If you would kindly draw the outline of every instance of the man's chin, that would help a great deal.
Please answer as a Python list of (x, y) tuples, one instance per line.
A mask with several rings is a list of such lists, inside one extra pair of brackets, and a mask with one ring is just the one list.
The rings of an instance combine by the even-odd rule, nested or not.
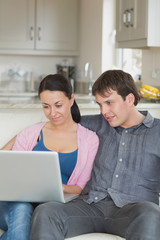
[(118, 127), (119, 126), (118, 123), (112, 122), (114, 121), (108, 121), (109, 125), (112, 127)]

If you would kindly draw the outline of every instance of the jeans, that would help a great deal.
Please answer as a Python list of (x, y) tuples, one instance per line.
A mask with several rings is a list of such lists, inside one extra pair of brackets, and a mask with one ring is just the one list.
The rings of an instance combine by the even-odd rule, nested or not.
[(33, 210), (33, 208), (32, 204), (28, 203), (20, 202), (4, 202), (0, 201), (0, 228), (5, 231), (3, 235), (0, 238), (0, 240), (29, 240), (31, 226), (31, 222)]
[(87, 233), (98, 232), (104, 232), (117, 235), (123, 237), (127, 240), (156, 240), (160, 239), (160, 208), (156, 204), (149, 202), (139, 202), (131, 204), (128, 204), (121, 208), (118, 208), (111, 199), (107, 199), (102, 200), (97, 203), (93, 203), (89, 204), (80, 199), (73, 200), (73, 201), (65, 204), (54, 202), (45, 203), (40, 205), (35, 209), (32, 220), (31, 240), (63, 240), (70, 237)]

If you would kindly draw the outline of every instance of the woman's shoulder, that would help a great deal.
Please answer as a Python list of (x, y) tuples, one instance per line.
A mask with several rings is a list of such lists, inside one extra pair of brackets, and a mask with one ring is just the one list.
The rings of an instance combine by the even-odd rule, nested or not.
[(93, 137), (98, 138), (97, 134), (95, 134), (97, 133), (83, 126), (79, 123), (77, 124), (77, 128), (78, 134), (79, 134), (86, 138), (92, 138)]
[(90, 149), (91, 152), (92, 150), (97, 148), (99, 145), (99, 139), (96, 133), (97, 132), (92, 131), (85, 127), (80, 124), (76, 124), (79, 126), (77, 126), (78, 142), (79, 147), (83, 148), (87, 149), (86, 148)]
[(25, 133), (29, 132), (33, 132), (38, 131), (42, 128), (43, 128), (43, 126), (47, 123), (45, 122), (38, 122), (40, 123), (36, 123), (25, 128), (20, 132), (24, 132), (22, 133), (26, 132)]

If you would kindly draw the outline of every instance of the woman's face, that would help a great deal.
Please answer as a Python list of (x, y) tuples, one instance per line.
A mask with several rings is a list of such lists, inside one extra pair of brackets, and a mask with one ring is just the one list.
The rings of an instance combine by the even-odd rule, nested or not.
[(70, 100), (62, 91), (53, 91), (45, 90), (40, 94), (40, 98), (43, 108), (44, 113), (47, 118), (54, 124), (59, 125), (66, 123), (68, 120), (72, 119), (71, 112), (71, 106), (73, 105), (74, 101), (74, 97), (73, 93)]

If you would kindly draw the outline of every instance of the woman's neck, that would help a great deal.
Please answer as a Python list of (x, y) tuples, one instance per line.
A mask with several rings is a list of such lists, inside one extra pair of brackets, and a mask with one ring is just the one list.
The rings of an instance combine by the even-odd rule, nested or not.
[(72, 120), (74, 119), (71, 119), (62, 124), (58, 125), (53, 124), (51, 121), (48, 123), (48, 127), (54, 130), (59, 131), (64, 131), (62, 132), (67, 131), (65, 132), (75, 130), (76, 126), (76, 123)]

